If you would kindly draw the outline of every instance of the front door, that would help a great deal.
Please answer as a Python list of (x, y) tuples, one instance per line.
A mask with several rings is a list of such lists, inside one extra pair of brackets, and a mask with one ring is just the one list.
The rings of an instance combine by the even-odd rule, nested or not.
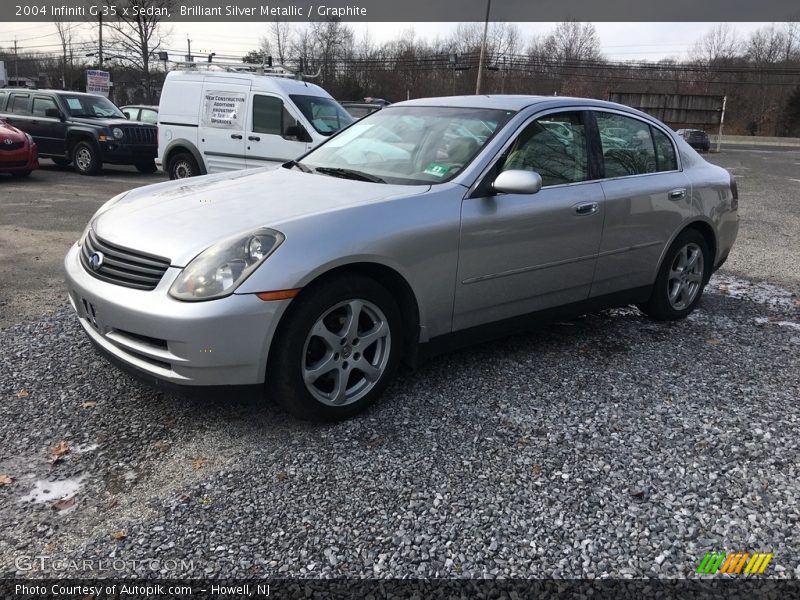
[(288, 128), (298, 126), (299, 121), (280, 97), (268, 94), (254, 93), (248, 120), (248, 129), (246, 137), (246, 152), (248, 168), (262, 167), (272, 164), (279, 164), (296, 158), (306, 152), (310, 144), (299, 139), (297, 135), (290, 135), (298, 132)]
[[(536, 119), (528, 124), (500, 157), (476, 192), (462, 202), (460, 249), (456, 288), (453, 329), (457, 330), (588, 298), (602, 233), (603, 219), (600, 202), (603, 196), (601, 184), (595, 181), (588, 162), (588, 114), (576, 111), (551, 114)], [(542, 176), (543, 188), (536, 194), (494, 194), (488, 184), (501, 172), (510, 169), (534, 170)]]

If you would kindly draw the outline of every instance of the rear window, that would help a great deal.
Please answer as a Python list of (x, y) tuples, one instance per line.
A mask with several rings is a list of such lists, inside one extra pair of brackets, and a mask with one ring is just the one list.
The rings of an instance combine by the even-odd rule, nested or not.
[(11, 97), (9, 111), (16, 114), (26, 114), (28, 110), (29, 94), (13, 94)]
[(7, 96), (7, 92), (0, 91), (0, 110), (2, 110), (5, 108), (5, 104)]

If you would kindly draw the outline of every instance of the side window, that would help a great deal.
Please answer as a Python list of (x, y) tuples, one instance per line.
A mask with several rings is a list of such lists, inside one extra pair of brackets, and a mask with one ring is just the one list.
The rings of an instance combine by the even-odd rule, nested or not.
[(601, 141), (606, 178), (649, 173), (656, 172), (656, 158), (655, 147), (649, 124), (636, 119), (612, 113), (596, 112), (596, 118)]
[(122, 110), (122, 111), (129, 120), (137, 120), (139, 109), (135, 108), (126, 108)]
[(283, 118), (284, 108), (281, 99), (269, 96), (258, 95), (253, 95), (252, 132), (278, 135), (282, 135), (283, 131)]
[(35, 97), (33, 101), (32, 110), (32, 115), (39, 117), (46, 117), (46, 111), (49, 109), (56, 109), (57, 111), (57, 106), (54, 100), (50, 98), (39, 97)]
[(10, 103), (9, 112), (17, 114), (28, 114), (29, 94), (13, 94), (10, 99)]
[(656, 151), (657, 171), (668, 171), (677, 170), (677, 163), (674, 145), (667, 135), (658, 129), (651, 127), (655, 143)]
[(3, 91), (0, 91), (0, 111), (4, 110), (5, 108), (5, 103), (7, 95), (7, 93)]
[(549, 186), (584, 181), (588, 179), (587, 141), (584, 123), (579, 112), (567, 112), (548, 115), (539, 119), (528, 125), (511, 146), (504, 161), (500, 167), (499, 172), (514, 169), (536, 171), (541, 175), (543, 186)]

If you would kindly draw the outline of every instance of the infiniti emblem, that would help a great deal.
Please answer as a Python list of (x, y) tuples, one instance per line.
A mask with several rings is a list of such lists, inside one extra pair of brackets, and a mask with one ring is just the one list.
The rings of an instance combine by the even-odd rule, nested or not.
[(97, 271), (103, 264), (104, 259), (104, 255), (100, 252), (94, 252), (89, 259), (89, 264), (93, 271)]

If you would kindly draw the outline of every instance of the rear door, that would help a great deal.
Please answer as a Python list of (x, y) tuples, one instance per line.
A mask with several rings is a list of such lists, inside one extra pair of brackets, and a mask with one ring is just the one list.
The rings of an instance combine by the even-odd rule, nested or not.
[(688, 179), (680, 169), (678, 154), (672, 140), (665, 131), (643, 119), (611, 111), (595, 110), (594, 114), (602, 148), (601, 168), (604, 176), (602, 183), (604, 198), (602, 205), (605, 215), (602, 241), (591, 295), (596, 296), (652, 284), (661, 254), (666, 244), (683, 220), (694, 211), (691, 204), (691, 189)]
[(289, 128), (298, 126), (298, 116), (293, 112), (295, 108), (285, 103), (280, 96), (261, 92), (254, 92), (251, 97), (245, 148), (248, 168), (262, 167), (271, 164), (279, 164), (298, 157), (309, 149), (310, 144), (289, 133)]
[(199, 134), (199, 149), (205, 161), (209, 174), (246, 168), (245, 145), (245, 135), (246, 113), (250, 84), (241, 79), (214, 78), (204, 84), (200, 107)]
[(40, 154), (64, 156), (66, 150), (65, 145), (66, 125), (59, 117), (48, 116), (47, 112), (60, 111), (55, 99), (50, 96), (35, 94), (32, 101), (31, 118), (29, 126), (29, 132), (37, 144)]
[(10, 92), (6, 110), (6, 119), (8, 123), (23, 131), (28, 132), (30, 125), (30, 110), (31, 94), (28, 92)]

